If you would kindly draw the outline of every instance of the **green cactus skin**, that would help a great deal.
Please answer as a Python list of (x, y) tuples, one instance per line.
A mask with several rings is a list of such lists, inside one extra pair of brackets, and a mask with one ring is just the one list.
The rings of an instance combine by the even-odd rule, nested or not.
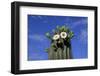
[(48, 50), (48, 55), (50, 60), (51, 60), (55, 59), (53, 60), (58, 59), (72, 59), (71, 50), (70, 46), (68, 46), (64, 45), (64, 49), (60, 48), (53, 49), (55, 48), (51, 46)]

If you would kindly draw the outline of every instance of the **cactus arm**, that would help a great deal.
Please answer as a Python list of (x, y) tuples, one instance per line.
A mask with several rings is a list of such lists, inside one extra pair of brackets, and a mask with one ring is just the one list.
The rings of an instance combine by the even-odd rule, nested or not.
[(60, 48), (57, 49), (58, 59), (63, 59), (63, 50)]
[(67, 46), (64, 45), (63, 56), (64, 59), (67, 59), (67, 51), (66, 53), (67, 49), (66, 51), (67, 47)]
[(51, 61), (51, 59), (55, 59), (54, 55), (55, 51), (54, 47), (50, 47), (48, 51), (48, 57)]

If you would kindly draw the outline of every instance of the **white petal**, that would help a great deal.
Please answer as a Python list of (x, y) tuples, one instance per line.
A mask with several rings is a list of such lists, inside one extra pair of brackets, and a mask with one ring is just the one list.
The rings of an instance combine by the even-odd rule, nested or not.
[(59, 34), (57, 34), (53, 36), (53, 40), (58, 40), (60, 38)]
[(67, 33), (65, 32), (61, 32), (60, 36), (62, 37), (60, 38), (66, 38), (67, 37)]

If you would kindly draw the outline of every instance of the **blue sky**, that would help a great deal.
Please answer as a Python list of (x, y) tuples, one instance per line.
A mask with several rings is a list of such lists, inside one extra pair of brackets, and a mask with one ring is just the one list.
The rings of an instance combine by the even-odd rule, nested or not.
[(88, 29), (87, 31), (88, 25), (88, 18), (86, 17), (70, 16), (55, 16), (39, 15), (28, 15), (28, 60), (48, 60), (48, 53), (44, 50), (50, 46), (50, 42), (48, 38), (45, 35), (46, 32), (52, 32), (52, 30), (56, 28), (57, 24), (58, 26), (67, 25), (65, 26), (70, 28), (70, 31), (71, 29), (74, 33), (74, 36), (71, 41), (72, 47), (72, 54), (74, 59), (87, 58), (88, 56), (88, 42), (87, 44), (88, 37), (87, 33)]

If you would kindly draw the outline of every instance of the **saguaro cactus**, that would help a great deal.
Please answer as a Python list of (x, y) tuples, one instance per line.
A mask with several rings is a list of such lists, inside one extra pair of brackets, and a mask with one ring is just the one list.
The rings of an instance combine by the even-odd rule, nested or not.
[(51, 40), (51, 44), (49, 48), (47, 49), (46, 49), (48, 53), (48, 58), (51, 59), (71, 59), (72, 58), (71, 51), (71, 42), (70, 41), (73, 36), (73, 32), (71, 30), (70, 31), (68, 27), (62, 26), (61, 27), (57, 26), (55, 30), (51, 31), (53, 32), (52, 35), (50, 33), (46, 33), (46, 36)]

